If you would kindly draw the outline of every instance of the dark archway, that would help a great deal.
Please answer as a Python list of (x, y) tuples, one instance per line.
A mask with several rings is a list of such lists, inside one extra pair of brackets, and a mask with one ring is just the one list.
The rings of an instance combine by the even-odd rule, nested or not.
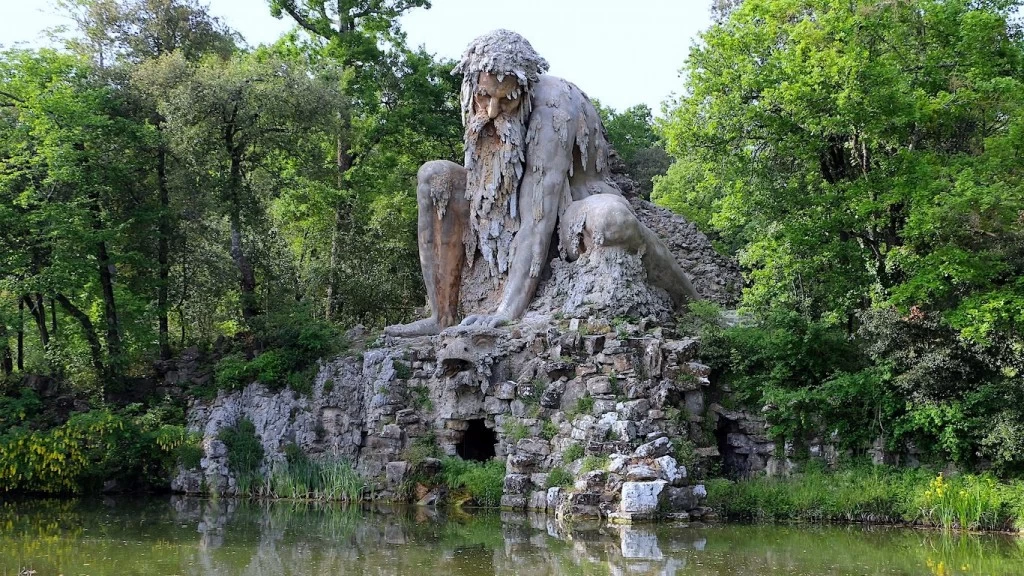
[(495, 447), (497, 440), (495, 431), (487, 427), (483, 419), (468, 420), (468, 428), (464, 432), (461, 441), (456, 445), (457, 455), (466, 460), (485, 462), (496, 456)]

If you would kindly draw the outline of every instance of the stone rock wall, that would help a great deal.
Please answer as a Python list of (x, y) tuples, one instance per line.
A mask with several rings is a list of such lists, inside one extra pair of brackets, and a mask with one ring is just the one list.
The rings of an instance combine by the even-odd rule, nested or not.
[[(220, 431), (244, 418), (252, 420), (265, 451), (265, 471), (284, 458), (285, 447), (292, 443), (308, 454), (342, 456), (354, 462), (379, 499), (404, 499), (403, 482), (418, 463), (409, 455), (415, 443), (433, 442), (442, 454), (455, 455), (481, 430), (494, 434), (493, 453), (507, 464), (502, 506), (517, 509), (531, 508), (565, 516), (611, 516), (622, 522), (653, 519), (667, 514), (701, 516), (703, 487), (691, 485), (689, 469), (677, 458), (693, 455), (692, 445), (708, 436), (703, 429), (708, 368), (695, 361), (698, 343), (645, 320), (617, 321), (532, 315), (515, 325), (499, 329), (451, 328), (439, 336), (385, 341), (357, 356), (341, 357), (321, 364), (310, 398), (286, 390), (274, 394), (256, 383), (239, 392), (222, 392), (212, 402), (195, 401), (188, 414), (191, 429), (202, 432), (205, 455), (199, 471), (183, 472), (175, 481), (175, 489), (194, 493), (204, 488), (231, 495), (237, 488), (227, 465), (226, 448), (218, 438)], [(575, 482), (568, 486), (548, 486), (548, 474), (557, 466), (573, 475)]]

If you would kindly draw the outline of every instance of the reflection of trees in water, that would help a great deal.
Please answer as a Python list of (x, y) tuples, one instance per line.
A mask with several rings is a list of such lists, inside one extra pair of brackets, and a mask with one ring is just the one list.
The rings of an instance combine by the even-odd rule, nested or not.
[(646, 527), (614, 527), (595, 522), (565, 526), (544, 515), (443, 513), (429, 509), (360, 508), (298, 503), (255, 503), (233, 500), (199, 500), (173, 497), (169, 500), (76, 502), (63, 500), (0, 504), (0, 576), (28, 567), (40, 574), (98, 573), (165, 574), (335, 574), (375, 576), (590, 575), (648, 575), (746, 573), (831, 573), (841, 566), (844, 572), (919, 574), (939, 565), (948, 575), (969, 564), (972, 573), (1015, 574), (1024, 561), (1024, 546), (1014, 539), (985, 536), (950, 537), (939, 533), (851, 528), (724, 526), (696, 528)]

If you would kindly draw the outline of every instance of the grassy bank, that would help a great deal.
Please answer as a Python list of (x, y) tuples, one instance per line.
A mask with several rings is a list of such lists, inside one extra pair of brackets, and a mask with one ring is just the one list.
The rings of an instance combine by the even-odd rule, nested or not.
[(816, 522), (860, 522), (927, 525), (950, 530), (1024, 531), (1024, 483), (1000, 481), (991, 476), (966, 474), (948, 477), (923, 469), (897, 469), (885, 467), (863, 467), (834, 472), (810, 471), (787, 478), (759, 478), (735, 482), (719, 479), (707, 482), (708, 505), (714, 507), (725, 519), (779, 522), (795, 521)]

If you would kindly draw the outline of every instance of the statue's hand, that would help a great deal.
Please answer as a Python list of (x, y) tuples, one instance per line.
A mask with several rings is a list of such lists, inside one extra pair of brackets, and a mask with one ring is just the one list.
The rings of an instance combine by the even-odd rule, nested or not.
[(471, 326), (489, 328), (495, 328), (507, 324), (510, 320), (510, 318), (502, 314), (497, 314), (493, 315), (471, 315), (467, 317), (461, 322), (460, 326)]

